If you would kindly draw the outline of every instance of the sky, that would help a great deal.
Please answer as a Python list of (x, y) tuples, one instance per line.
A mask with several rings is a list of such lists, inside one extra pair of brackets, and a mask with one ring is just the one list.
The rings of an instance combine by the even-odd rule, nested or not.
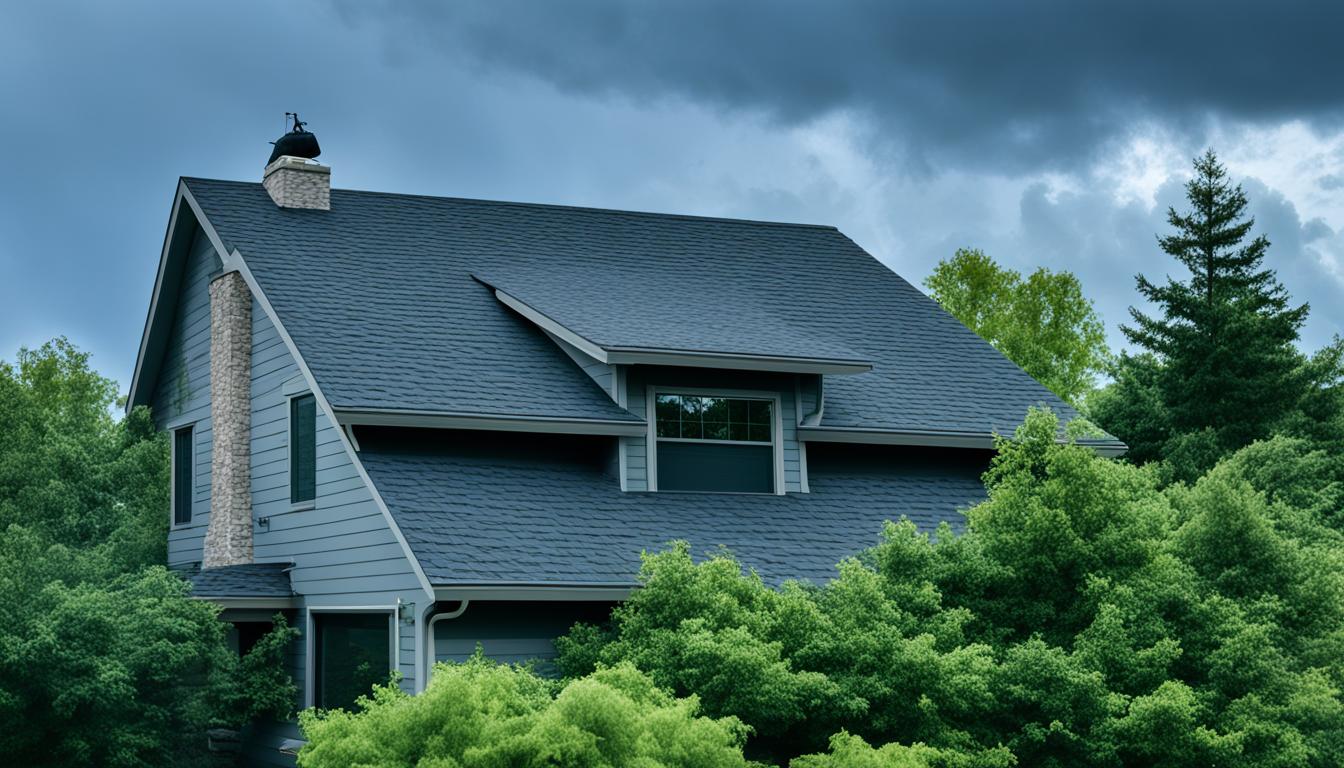
[(1338, 42), (1344, 3), (1078, 2), (710, 0), (420, 3), (376, 0), (200, 3), (31, 1), (0, 5), (0, 360), (62, 334), (92, 355), (93, 366), (128, 388), (178, 176), (257, 180), (288, 111), (298, 111), (319, 138), (336, 187), (832, 224), (915, 285), (959, 247), (979, 247), (1000, 263), (1026, 273), (1039, 267), (1074, 272), (1102, 315), (1113, 347), (1121, 348), (1136, 275), (1185, 277), (1181, 267), (1156, 247), (1170, 205), (1181, 209), (1192, 156), (1212, 146), (1248, 194), (1257, 229), (1272, 241), (1267, 260), (1295, 299), (1312, 304), (1301, 346), (1315, 350), (1344, 328), (1344, 58)]

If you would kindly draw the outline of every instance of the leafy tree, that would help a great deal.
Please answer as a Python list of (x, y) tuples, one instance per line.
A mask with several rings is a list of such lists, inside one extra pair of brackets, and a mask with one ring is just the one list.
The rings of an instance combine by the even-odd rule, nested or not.
[(1341, 499), (1329, 454), (1287, 438), (1251, 446), (1192, 484), (1164, 487), (1157, 471), (1099, 458), (1081, 447), (1057, 444), (1057, 419), (1040, 411), (1031, 413), (1013, 440), (1005, 441), (985, 478), (989, 499), (968, 511), (966, 533), (921, 534), (908, 522), (889, 524), (880, 547), (840, 566), (835, 580), (822, 587), (789, 584), (773, 590), (722, 553), (695, 563), (685, 545), (645, 557), (641, 589), (615, 611), (608, 627), (577, 626), (559, 645), (564, 673), (578, 677), (601, 665), (631, 662), (676, 695), (696, 695), (711, 717), (735, 716), (754, 729), (747, 753), (782, 763), (799, 755), (797, 766), (866, 765), (1067, 766), (1324, 766), (1344, 763), (1344, 536), (1324, 524)]
[(0, 361), (0, 722), (0, 751), (7, 765), (140, 766), (203, 764), (204, 728), (215, 724), (237, 726), (254, 717), (284, 715), (296, 692), (279, 660), (295, 632), (281, 624), (242, 660), (228, 649), (216, 606), (188, 598), (188, 583), (164, 567), (168, 497), (168, 448), (143, 408), (118, 421), (111, 414), (117, 387), (89, 368), (88, 357), (62, 338), (36, 350), (20, 350), (16, 365)]
[(735, 718), (711, 719), (698, 715), (696, 699), (675, 699), (655, 686), (649, 677), (628, 664), (599, 669), (554, 691), (554, 684), (521, 667), (496, 665), (479, 655), (462, 665), (438, 664), (425, 691), (412, 697), (393, 685), (378, 687), (371, 697), (361, 698), (359, 712), (307, 710), (299, 718), (307, 742), (297, 760), (303, 768), (362, 766), (484, 767), (491, 766), (659, 766), (693, 768), (747, 768), (740, 747), (746, 731)]
[(1041, 267), (1023, 279), (1018, 272), (1001, 267), (978, 249), (959, 249), (950, 260), (941, 261), (924, 283), (941, 306), (1063, 399), (1074, 402), (1091, 389), (1108, 357), (1102, 323), (1090, 300), (1084, 298), (1079, 280), (1069, 272), (1053, 273)]
[(1255, 220), (1246, 216), (1247, 198), (1240, 186), (1234, 186), (1211, 149), (1194, 161), (1195, 175), (1185, 187), (1190, 210), (1182, 213), (1170, 208), (1167, 218), (1175, 233), (1158, 238), (1161, 248), (1188, 269), (1188, 280), (1169, 279), (1160, 285), (1138, 275), (1138, 291), (1162, 312), (1156, 317), (1131, 307), (1134, 325), (1122, 328), (1131, 341), (1155, 355), (1162, 365), (1157, 383), (1172, 435), (1188, 435), (1210, 430), (1210, 447), (1226, 452), (1268, 435), (1275, 424), (1298, 405), (1306, 391), (1301, 357), (1294, 345), (1309, 308), (1305, 304), (1292, 308), (1289, 297), (1272, 270), (1262, 265), (1270, 242), (1262, 235), (1250, 237)]

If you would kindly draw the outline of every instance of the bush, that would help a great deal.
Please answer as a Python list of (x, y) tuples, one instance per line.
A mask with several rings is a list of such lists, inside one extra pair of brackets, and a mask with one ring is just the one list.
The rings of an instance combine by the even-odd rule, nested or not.
[(300, 715), (300, 725), (308, 742), (297, 759), (302, 768), (346, 768), (350, 766), (417, 766), (424, 768), (507, 766), (682, 766), (686, 768), (746, 766), (740, 746), (747, 733), (736, 718), (711, 719), (697, 715), (697, 699), (673, 699), (629, 663), (597, 670), (560, 688), (522, 667), (497, 665), (479, 656), (461, 665), (438, 664), (424, 693), (411, 697), (392, 684), (377, 688), (371, 697), (360, 699), (358, 712), (307, 710)]

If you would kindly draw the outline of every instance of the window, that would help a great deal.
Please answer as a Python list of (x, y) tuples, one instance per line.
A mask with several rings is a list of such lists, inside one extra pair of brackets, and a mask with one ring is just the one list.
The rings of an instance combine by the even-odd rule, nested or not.
[(172, 481), (172, 505), (174, 525), (185, 525), (191, 523), (194, 486), (194, 426), (185, 426), (173, 432)]
[(691, 394), (657, 393), (655, 399), (656, 458), (658, 490), (686, 491), (774, 493), (775, 489), (774, 400), (765, 398), (708, 396)]
[(308, 394), (292, 398), (290, 402), (290, 425), (289, 446), (291, 504), (310, 502), (315, 499), (316, 473), (315, 418), (316, 414), (314, 395)]
[(378, 611), (354, 613), (313, 613), (314, 649), (313, 705), (322, 709), (351, 709), (359, 696), (368, 694), (374, 685), (388, 682), (391, 669), (391, 627), (389, 613)]

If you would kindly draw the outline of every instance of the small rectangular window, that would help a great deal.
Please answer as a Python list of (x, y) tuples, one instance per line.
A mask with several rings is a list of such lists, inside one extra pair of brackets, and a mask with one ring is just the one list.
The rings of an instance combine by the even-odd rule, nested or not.
[(358, 613), (314, 613), (313, 705), (321, 709), (352, 708), (358, 696), (369, 694), (374, 686), (388, 682), (391, 670), (391, 654), (389, 614), (380, 612)]
[(316, 413), (314, 396), (310, 394), (292, 398), (290, 402), (290, 475), (291, 503), (300, 503), (315, 500), (316, 474), (315, 418)]
[(741, 398), (668, 393), (656, 395), (654, 404), (657, 460), (657, 486), (660, 490), (685, 491), (771, 493), (775, 491), (775, 452), (773, 432), (773, 401), (760, 398)]
[(194, 488), (194, 426), (185, 426), (173, 432), (173, 454), (172, 465), (173, 469), (172, 502), (174, 525), (185, 525), (191, 523)]

